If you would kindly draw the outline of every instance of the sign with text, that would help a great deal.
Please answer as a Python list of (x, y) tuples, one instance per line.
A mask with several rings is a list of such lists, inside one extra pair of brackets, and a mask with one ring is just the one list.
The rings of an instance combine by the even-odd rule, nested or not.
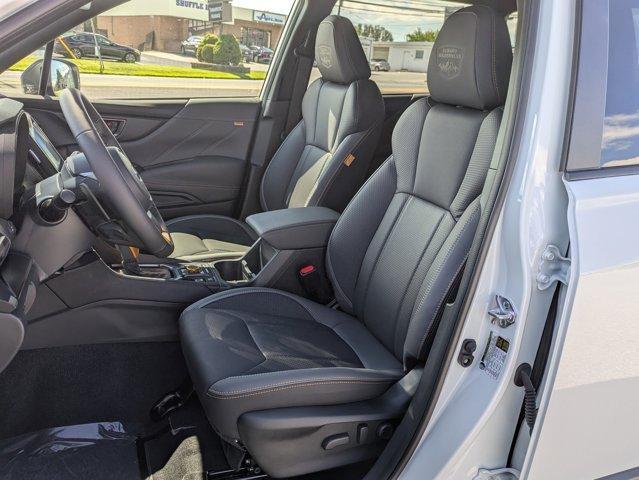
[(233, 19), (233, 12), (231, 3), (228, 0), (224, 1), (213, 1), (215, 0), (209, 2), (209, 20), (213, 22), (231, 22)]
[(166, 16), (193, 20), (208, 21), (209, 17), (209, 0), (129, 0), (129, 1), (110, 10), (102, 14), (104, 16)]
[(286, 15), (254, 10), (253, 15), (253, 20), (259, 22), (275, 24), (280, 25), (284, 25), (286, 21)]

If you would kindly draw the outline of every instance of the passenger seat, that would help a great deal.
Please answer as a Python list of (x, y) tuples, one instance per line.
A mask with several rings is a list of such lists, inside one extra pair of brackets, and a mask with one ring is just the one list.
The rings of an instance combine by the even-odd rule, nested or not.
[[(332, 15), (321, 22), (317, 34), (315, 54), (321, 77), (310, 85), (303, 99), (302, 119), (285, 140), (271, 161), (263, 177), (260, 198), (263, 210), (268, 211), (297, 207), (324, 206), (341, 212), (363, 182), (368, 171), (378, 142), (384, 117), (384, 106), (381, 94), (376, 84), (370, 80), (371, 71), (356, 31), (350, 21), (343, 17)], [(255, 234), (248, 225), (232, 218), (214, 215), (195, 215), (167, 221), (175, 246), (172, 257), (190, 261), (202, 260), (245, 252), (255, 240)]]
[(180, 328), (183, 351), (197, 394), (212, 426), (225, 443), (227, 456), (236, 466), (246, 451), (271, 477), (280, 478), (329, 469), (375, 457), (382, 450), (396, 422), (404, 413), (435, 338), (439, 315), (458, 276), (462, 272), (484, 210), (482, 198), (500, 128), (512, 61), (510, 38), (503, 14), (481, 4), (456, 11), (447, 19), (435, 43), (429, 62), (430, 98), (420, 99), (409, 107), (398, 122), (392, 140), (393, 154), (361, 188), (336, 224), (327, 248), (327, 268), (339, 310), (282, 291), (263, 288), (240, 288), (218, 293), (191, 306), (181, 315)]

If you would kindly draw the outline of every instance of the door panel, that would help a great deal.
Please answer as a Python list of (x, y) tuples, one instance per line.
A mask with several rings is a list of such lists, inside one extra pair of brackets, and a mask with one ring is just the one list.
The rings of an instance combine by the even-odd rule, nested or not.
[(157, 196), (158, 204), (165, 218), (204, 212), (232, 216), (234, 205), (240, 194), (260, 104), (255, 101), (236, 102), (225, 100), (190, 100), (182, 110), (151, 133), (137, 140), (127, 140), (123, 135), (122, 144), (128, 154), (141, 169), (141, 174), (152, 194)]
[[(97, 110), (107, 119), (119, 124), (118, 140), (145, 180), (165, 219), (191, 214), (206, 213), (232, 216), (241, 192), (256, 121), (260, 110), (259, 100), (199, 99), (190, 101), (182, 100), (110, 102), (95, 103)], [(68, 154), (77, 148), (64, 120), (57, 101), (37, 99), (25, 100), (26, 109), (34, 116), (61, 151)]]

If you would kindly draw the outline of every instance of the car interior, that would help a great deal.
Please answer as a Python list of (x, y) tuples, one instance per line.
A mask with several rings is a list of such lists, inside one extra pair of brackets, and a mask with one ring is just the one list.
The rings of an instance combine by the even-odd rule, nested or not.
[[(2, 478), (232, 479), (275, 478), (386, 478), (379, 469), (399, 464), (423, 419), (425, 381), (441, 371), (448, 342), (441, 329), (455, 327), (443, 310), (461, 304), (507, 166), (502, 150), (513, 120), (507, 109), (520, 61), (520, 28), (514, 45), (505, 18), (518, 10), (515, 0), (479, 0), (454, 5), (435, 41), (428, 63), (428, 95), (381, 95), (353, 22), (333, 12), (334, 2), (299, 1), (274, 55), (262, 97), (91, 102), (81, 89), (67, 88), (40, 96), (0, 97), (0, 332), (0, 458), (5, 466)], [(121, 2), (97, 0), (63, 14), (6, 55), (16, 58)], [(307, 82), (315, 60), (321, 77)]]

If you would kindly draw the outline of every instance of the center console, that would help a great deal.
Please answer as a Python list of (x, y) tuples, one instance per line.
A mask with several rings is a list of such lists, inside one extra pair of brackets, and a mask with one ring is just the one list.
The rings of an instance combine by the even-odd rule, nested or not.
[[(320, 294), (328, 289), (319, 288), (327, 284), (324, 268), (326, 248), (330, 234), (339, 216), (335, 211), (318, 207), (259, 213), (246, 220), (260, 237), (246, 253), (235, 258), (215, 258), (202, 262), (183, 262), (173, 259), (151, 263), (126, 262), (115, 265), (116, 257), (109, 258), (106, 253), (88, 252), (60, 270), (39, 286), (35, 303), (29, 314), (29, 336), (25, 339), (24, 348), (39, 348), (68, 345), (128, 341), (173, 341), (178, 338), (177, 319), (185, 307), (212, 294), (230, 289), (249, 286), (274, 288), (323, 301), (330, 301), (330, 296)], [(302, 277), (309, 269), (313, 271), (313, 282), (305, 282)]]
[(296, 286), (299, 269), (309, 265), (322, 269), (324, 252), (333, 228), (340, 215), (332, 210), (321, 207), (307, 207), (265, 212), (248, 217), (247, 222), (257, 234), (259, 239), (243, 256), (233, 259), (227, 258), (205, 262), (153, 264), (140, 264), (137, 274), (143, 277), (160, 278), (171, 281), (192, 282), (208, 285), (219, 290), (252, 285), (257, 286), (279, 288), (287, 290), (299, 290)]

